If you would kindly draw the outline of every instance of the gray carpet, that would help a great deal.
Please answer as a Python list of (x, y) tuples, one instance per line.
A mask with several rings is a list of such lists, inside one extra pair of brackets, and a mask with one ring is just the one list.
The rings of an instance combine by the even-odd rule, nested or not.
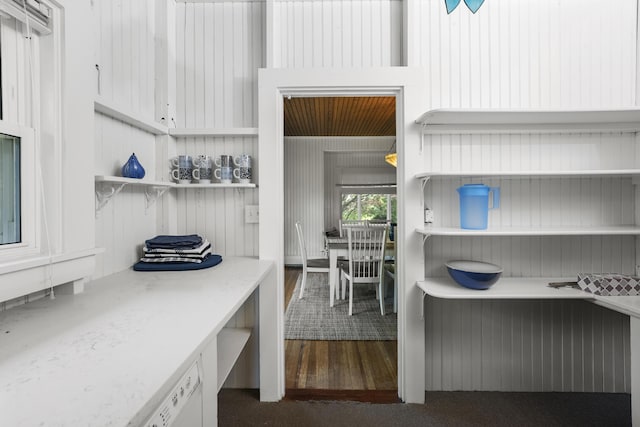
[(377, 404), (329, 401), (283, 401), (275, 403), (259, 403), (257, 390), (243, 390), (223, 389), (219, 394), (218, 422), (220, 427), (253, 426), (276, 426), (280, 427), (295, 426), (315, 427), (326, 426), (336, 427), (373, 426), (400, 426), (404, 427), (423, 426), (582, 426), (631, 426), (631, 411), (630, 394), (580, 393), (447, 392), (426, 392), (426, 404)]
[[(285, 339), (314, 340), (397, 340), (397, 316), (393, 311), (393, 296), (386, 298), (385, 310), (386, 316), (382, 316), (380, 312), (379, 303), (375, 296), (375, 286), (362, 285), (354, 287), (353, 316), (348, 316), (348, 299), (336, 301), (333, 308), (329, 307), (329, 294), (328, 275), (321, 273), (308, 273), (303, 299), (298, 298), (302, 275), (300, 274), (293, 295), (285, 313)], [(393, 291), (392, 286), (388, 286), (388, 290)]]

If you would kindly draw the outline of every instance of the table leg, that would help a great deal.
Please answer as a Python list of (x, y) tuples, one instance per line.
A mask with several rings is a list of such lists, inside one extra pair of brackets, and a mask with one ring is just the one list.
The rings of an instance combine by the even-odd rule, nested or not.
[(335, 293), (336, 287), (336, 281), (337, 259), (337, 250), (329, 250), (330, 265), (329, 272), (330, 297), (330, 307), (334, 306)]
[(630, 316), (630, 342), (631, 380), (631, 404), (632, 426), (640, 426), (640, 318)]

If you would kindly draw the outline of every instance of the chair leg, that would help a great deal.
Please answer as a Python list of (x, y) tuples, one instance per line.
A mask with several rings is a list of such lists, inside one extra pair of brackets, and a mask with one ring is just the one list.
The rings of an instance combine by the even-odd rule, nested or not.
[(349, 316), (353, 315), (352, 314), (353, 300), (353, 281), (351, 278), (349, 281)]
[(386, 287), (384, 284), (384, 276), (380, 276), (380, 278), (378, 286), (378, 292), (380, 296), (379, 300), (380, 304), (381, 314), (383, 317), (385, 314), (385, 303)]
[(303, 268), (301, 285), (299, 295), (299, 299), (301, 299), (303, 298), (303, 294), (306, 283), (307, 275), (307, 269), (305, 268)]

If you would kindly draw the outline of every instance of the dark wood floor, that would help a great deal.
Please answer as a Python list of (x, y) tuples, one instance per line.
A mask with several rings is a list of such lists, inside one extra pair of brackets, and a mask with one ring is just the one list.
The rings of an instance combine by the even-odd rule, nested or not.
[[(397, 384), (397, 341), (325, 341), (285, 340), (285, 357), (287, 397), (325, 397), (339, 398), (340, 391), (366, 391), (362, 400), (375, 400), (375, 395), (396, 398)], [(293, 291), (301, 269), (297, 268), (285, 268), (285, 308), (293, 296)], [(351, 392), (347, 395), (353, 397), (358, 394)]]

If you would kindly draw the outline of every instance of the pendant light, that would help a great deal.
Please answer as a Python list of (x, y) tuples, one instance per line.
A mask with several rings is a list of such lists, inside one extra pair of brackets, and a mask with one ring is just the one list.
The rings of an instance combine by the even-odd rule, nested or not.
[(388, 153), (385, 156), (385, 160), (386, 162), (394, 167), (397, 167), (397, 152), (395, 152), (395, 148), (396, 144), (395, 139), (394, 142)]

